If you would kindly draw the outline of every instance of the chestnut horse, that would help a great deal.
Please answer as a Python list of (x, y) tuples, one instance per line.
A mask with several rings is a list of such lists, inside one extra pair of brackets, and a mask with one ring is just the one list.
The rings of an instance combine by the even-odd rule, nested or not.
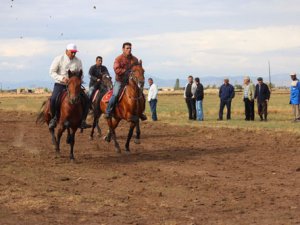
[(99, 120), (102, 114), (102, 112), (100, 108), (100, 102), (103, 96), (113, 87), (112, 84), (112, 79), (110, 75), (108, 74), (103, 74), (101, 78), (101, 82), (100, 86), (99, 91), (96, 92), (93, 97), (96, 100), (92, 101), (93, 118), (94, 116), (92, 128), (90, 135), (90, 140), (93, 140), (94, 134), (94, 130), (97, 126), (98, 137), (102, 136), (101, 135), (101, 129), (99, 126)]
[[(61, 95), (61, 103), (59, 112), (60, 112), (57, 124), (57, 134), (55, 137), (55, 129), (49, 129), (52, 137), (52, 142), (55, 146), (56, 153), (59, 155), (60, 151), (60, 141), (63, 133), (67, 128), (67, 143), (70, 144), (70, 159), (74, 161), (74, 154), (73, 152), (75, 140), (75, 134), (77, 130), (80, 126), (83, 112), (83, 104), (81, 96), (81, 89), (82, 69), (78, 73), (69, 71), (68, 70), (69, 80), (66, 86), (66, 93), (63, 92)], [(48, 126), (51, 118), (50, 105), (50, 98), (44, 102), (41, 108), (41, 111), (38, 116), (36, 122), (41, 124), (47, 122)]]
[[(113, 139), (116, 152), (119, 153), (121, 152), (119, 144), (117, 140), (116, 134), (115, 130), (122, 119), (130, 123), (130, 128), (128, 133), (127, 140), (125, 146), (125, 150), (128, 154), (130, 151), (129, 144), (133, 134), (134, 128), (136, 128), (136, 138), (135, 143), (139, 143), (140, 135), (139, 119), (141, 114), (145, 111), (145, 98), (143, 94), (143, 88), (145, 80), (144, 75), (144, 71), (141, 62), (132, 65), (130, 69), (132, 71), (129, 75), (128, 83), (125, 87), (122, 97), (117, 104), (114, 110), (112, 118), (108, 118), (107, 121), (109, 127), (109, 131), (105, 139), (108, 143), (112, 139)], [(100, 103), (100, 107), (103, 113), (105, 111), (108, 103), (103, 101), (103, 98)]]

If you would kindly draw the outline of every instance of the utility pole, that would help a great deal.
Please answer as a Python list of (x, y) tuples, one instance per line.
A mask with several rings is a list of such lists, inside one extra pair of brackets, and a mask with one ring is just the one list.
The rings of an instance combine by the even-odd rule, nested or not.
[(272, 86), (271, 81), (271, 74), (270, 65), (270, 61), (268, 61), (269, 71), (269, 82), (270, 86)]

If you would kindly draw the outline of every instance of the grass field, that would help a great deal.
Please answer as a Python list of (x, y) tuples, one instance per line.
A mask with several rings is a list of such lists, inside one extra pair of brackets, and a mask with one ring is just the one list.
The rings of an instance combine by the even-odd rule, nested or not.
[[(186, 105), (182, 95), (168, 95), (160, 94), (159, 96), (157, 109), (159, 121), (171, 124), (182, 125), (214, 127), (225, 127), (251, 129), (266, 129), (290, 131), (300, 133), (300, 124), (291, 122), (293, 118), (291, 106), (289, 104), (289, 93), (273, 93), (269, 105), (269, 110), (268, 122), (260, 122), (257, 113), (255, 122), (244, 121), (244, 106), (241, 95), (237, 94), (232, 104), (232, 121), (217, 121), (218, 116), (219, 102), (218, 96), (215, 94), (206, 94), (203, 102), (204, 112), (204, 122), (194, 121), (189, 121), (188, 118)], [(47, 96), (33, 95), (0, 95), (0, 110), (19, 111), (29, 111), (34, 113), (39, 111), (40, 106)], [(149, 107), (147, 103), (146, 110), (146, 114), (150, 117)], [(223, 114), (226, 118), (226, 107)], [(257, 111), (257, 107), (255, 104), (255, 111)]]

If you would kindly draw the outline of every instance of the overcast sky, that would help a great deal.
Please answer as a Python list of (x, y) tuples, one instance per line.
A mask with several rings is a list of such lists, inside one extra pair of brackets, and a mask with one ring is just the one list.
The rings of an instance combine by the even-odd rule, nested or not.
[(94, 64), (96, 55), (103, 55), (104, 63), (113, 75), (112, 65), (115, 57), (121, 53), (122, 42), (129, 41), (133, 43), (133, 54), (143, 60), (147, 76), (159, 77), (163, 79), (184, 78), (190, 74), (197, 76), (235, 76), (247, 74), (254, 76), (266, 76), (268, 72), (268, 60), (270, 60), (273, 74), (282, 74), (294, 71), (299, 72), (300, 60), (300, 5), (298, 0), (267, 0), (263, 1), (207, 0), (121, 0), (39, 0), (0, 0), (0, 82), (27, 80), (43, 81), (47, 80), (52, 81), (49, 75), (49, 67), (54, 57), (64, 52), (66, 45), (71, 42), (77, 44), (79, 51), (77, 55), (83, 62), (86, 82), (89, 67)]

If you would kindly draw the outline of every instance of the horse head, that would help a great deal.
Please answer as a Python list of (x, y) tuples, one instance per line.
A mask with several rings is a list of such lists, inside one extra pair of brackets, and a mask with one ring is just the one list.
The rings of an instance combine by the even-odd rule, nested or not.
[(68, 92), (69, 101), (71, 104), (75, 104), (79, 101), (80, 97), (81, 87), (81, 81), (83, 73), (82, 70), (78, 71), (72, 71), (68, 70), (69, 82), (68, 80), (67, 87), (67, 94)]
[(131, 67), (131, 71), (132, 71), (129, 77), (129, 79), (132, 79), (137, 85), (140, 89), (143, 89), (145, 80), (144, 73), (145, 71), (142, 66), (142, 61), (140, 60), (139, 62), (132, 65)]
[(102, 82), (105, 87), (110, 90), (111, 88), (112, 90), (113, 86), (112, 79), (110, 75), (106, 73), (105, 72), (102, 76)]

